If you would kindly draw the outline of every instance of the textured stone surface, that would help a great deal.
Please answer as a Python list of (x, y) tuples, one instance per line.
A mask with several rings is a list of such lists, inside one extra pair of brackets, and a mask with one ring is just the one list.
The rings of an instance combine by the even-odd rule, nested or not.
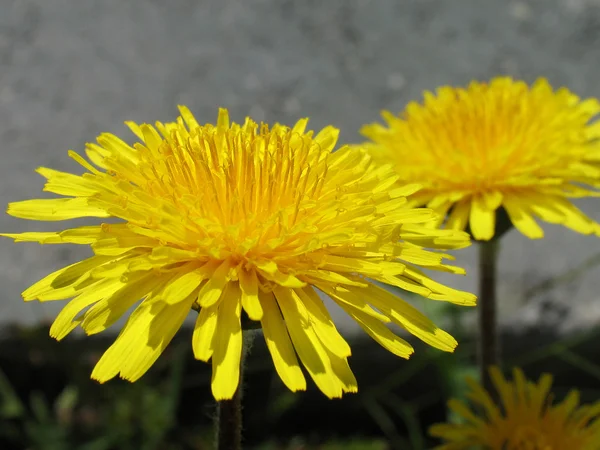
[[(357, 141), (360, 124), (378, 119), (379, 109), (401, 110), (408, 100), (420, 97), (422, 91), (443, 84), (457, 84), (507, 73), (530, 81), (546, 75), (554, 85), (565, 85), (584, 96), (600, 96), (598, 65), (600, 58), (600, 3), (596, 0), (534, 0), (521, 2), (482, 0), (262, 1), (112, 0), (75, 2), (66, 0), (0, 1), (0, 204), (39, 196), (43, 181), (33, 171), (39, 164), (61, 169), (75, 169), (65, 151), (80, 148), (103, 130), (127, 136), (122, 121), (167, 121), (175, 116), (177, 103), (187, 103), (202, 121), (213, 121), (218, 106), (228, 107), (238, 121), (248, 114), (259, 120), (290, 122), (307, 115), (316, 129), (330, 123), (342, 128), (342, 141)], [(522, 289), (545, 277), (563, 272), (599, 250), (599, 240), (546, 226), (547, 239), (533, 243), (513, 232), (506, 238), (501, 260), (503, 282), (500, 294), (504, 321), (514, 324), (541, 320), (541, 300), (552, 299), (565, 326), (592, 325), (600, 318), (600, 269), (591, 270), (574, 285), (559, 289), (521, 307)], [(0, 240), (0, 320), (30, 322), (55, 315), (59, 304), (23, 304), (18, 293), (47, 273), (87, 254), (82, 248), (15, 244)], [(468, 278), (443, 277), (456, 286), (475, 290), (474, 249), (458, 253), (458, 262), (471, 270)], [(0, 230), (13, 231), (48, 229), (48, 225), (20, 221), (1, 215)], [(600, 220), (600, 204), (591, 200), (581, 205)]]

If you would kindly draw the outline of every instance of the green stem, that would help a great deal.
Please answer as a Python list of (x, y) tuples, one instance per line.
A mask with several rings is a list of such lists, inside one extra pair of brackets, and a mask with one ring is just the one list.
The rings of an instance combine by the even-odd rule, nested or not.
[(488, 372), (489, 367), (493, 365), (499, 365), (500, 360), (499, 353), (497, 318), (497, 304), (496, 295), (497, 273), (497, 265), (499, 242), (498, 238), (493, 240), (479, 242), (479, 303), (478, 307), (479, 343), (479, 366), (482, 385), (491, 395), (495, 391)]
[(240, 379), (238, 387), (232, 399), (228, 400), (218, 401), (216, 405), (215, 428), (215, 437), (216, 443), (215, 448), (218, 450), (242, 450), (242, 401), (245, 361), (251, 347), (254, 335), (253, 330), (243, 330), (243, 343), (241, 360), (240, 365)]

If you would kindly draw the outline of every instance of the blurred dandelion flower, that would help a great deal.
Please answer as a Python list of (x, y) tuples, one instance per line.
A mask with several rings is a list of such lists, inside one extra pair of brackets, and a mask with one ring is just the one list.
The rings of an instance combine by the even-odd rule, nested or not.
[(446, 228), (462, 230), (468, 226), (476, 240), (489, 240), (495, 235), (496, 211), (502, 206), (515, 227), (528, 238), (542, 238), (544, 233), (534, 218), (564, 226), (583, 234), (599, 233), (600, 227), (571, 203), (570, 198), (597, 197), (600, 184), (600, 122), (591, 122), (600, 110), (599, 102), (595, 99), (582, 100), (565, 88), (554, 91), (545, 79), (540, 79), (531, 87), (520, 81), (499, 77), (488, 83), (473, 82), (466, 88), (441, 87), (436, 94), (425, 92), (424, 104), (410, 103), (398, 117), (387, 111), (382, 113), (388, 127), (373, 123), (363, 127), (361, 133), (373, 141), (364, 145), (377, 160), (394, 163), (401, 183), (422, 183), (424, 188), (411, 198), (411, 206), (426, 205), (439, 213), (441, 219), (448, 213)]
[(132, 147), (112, 134), (103, 134), (86, 148), (89, 161), (72, 151), (69, 155), (88, 171), (80, 176), (41, 167), (38, 172), (47, 179), (45, 190), (68, 198), (23, 201), (9, 204), (8, 213), (19, 218), (54, 222), (81, 217), (120, 218), (122, 222), (50, 232), (3, 234), (15, 240), (90, 245), (95, 255), (45, 277), (23, 293), (24, 299), (45, 301), (72, 298), (51, 326), (50, 334), (60, 341), (79, 324), (89, 336), (103, 331), (140, 301), (118, 337), (97, 364), (91, 376), (102, 383), (118, 375), (134, 382), (152, 366), (193, 307), (199, 311), (191, 343), (196, 359), (213, 362), (212, 393), (217, 400), (232, 398), (239, 383), (243, 314), (260, 323), (277, 372), (291, 391), (305, 390), (306, 384), (297, 356), (322, 392), (330, 398), (358, 390), (347, 360), (351, 350), (331, 320), (318, 291), (332, 298), (373, 338), (392, 353), (407, 359), (414, 349), (384, 326), (391, 321), (432, 346), (450, 352), (458, 343), (410, 305), (369, 280), (377, 280), (433, 299), (473, 306), (476, 297), (434, 282), (415, 266), (456, 273), (465, 272), (442, 262), (449, 256), (422, 248), (451, 249), (469, 246), (469, 236), (464, 232), (431, 229), (425, 225), (436, 218), (432, 210), (406, 208), (406, 197), (418, 188), (414, 184), (392, 188), (398, 178), (389, 167), (374, 165), (366, 152), (344, 147), (333, 153), (339, 131), (329, 125), (315, 136), (305, 130), (307, 119), (299, 120), (294, 127), (259, 125), (248, 118), (243, 125), (230, 123), (227, 110), (220, 109), (217, 125), (199, 125), (188, 109), (183, 107), (176, 123), (149, 125), (127, 124), (140, 141)]
[(472, 410), (462, 402), (454, 399), (449, 401), (449, 408), (465, 422), (460, 424), (436, 424), (429, 429), (433, 436), (441, 438), (446, 442), (436, 450), (465, 450), (473, 448), (480, 448), (488, 450), (597, 450), (600, 442), (600, 402), (590, 405), (579, 405), (579, 395), (577, 391), (572, 390), (562, 402), (553, 405), (550, 390), (553, 378), (548, 374), (543, 375), (537, 384), (527, 381), (522, 371), (517, 368), (513, 370), (513, 382), (506, 381), (497, 367), (493, 367), (489, 372), (500, 397), (503, 407), (496, 405), (489, 394), (472, 379), (468, 380), (470, 390), (468, 397), (484, 415)]

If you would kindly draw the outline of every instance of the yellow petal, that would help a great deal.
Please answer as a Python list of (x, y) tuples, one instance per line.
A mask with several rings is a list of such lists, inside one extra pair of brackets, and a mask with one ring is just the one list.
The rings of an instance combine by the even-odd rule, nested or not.
[(491, 399), (489, 394), (482, 386), (471, 379), (467, 379), (467, 383), (470, 388), (472, 393), (469, 397), (476, 404), (482, 407), (485, 411), (485, 413), (491, 422), (501, 421), (502, 414), (499, 407), (495, 401)]
[(327, 348), (333, 353), (341, 357), (346, 357), (351, 355), (351, 348), (338, 331), (325, 306), (322, 301), (312, 287), (305, 287), (307, 288), (294, 290), (306, 308), (310, 321), (314, 328), (317, 335), (323, 343), (325, 348)]
[(111, 296), (101, 300), (85, 313), (81, 326), (85, 330), (86, 334), (91, 335), (104, 331), (114, 323), (133, 306), (136, 302), (145, 297), (156, 287), (161, 283), (162, 279), (151, 272), (137, 275), (132, 280), (122, 281), (125, 285)]
[(217, 325), (218, 312), (219, 308), (219, 303), (210, 307), (202, 307), (196, 320), (192, 340), (192, 345), (195, 358), (202, 361), (206, 362), (212, 357), (213, 351), (213, 341)]
[(395, 188), (389, 191), (390, 198), (405, 197), (409, 196), (417, 192), (422, 189), (422, 185), (417, 183), (406, 184)]
[(56, 232), (27, 232), (23, 233), (0, 233), (0, 236), (11, 238), (16, 242), (37, 242), (41, 244), (57, 244), (64, 243), (60, 236), (60, 234)]
[(140, 127), (137, 123), (130, 121), (124, 121), (125, 125), (134, 133), (139, 140), (143, 141), (144, 137)]
[(238, 388), (243, 341), (241, 323), (241, 292), (237, 283), (229, 283), (223, 297), (218, 313), (217, 326), (213, 342), (212, 371), (211, 387), (214, 398), (218, 401), (232, 398)]
[(230, 123), (228, 110), (225, 108), (219, 108), (219, 112), (217, 122), (217, 128), (220, 130), (224, 130), (222, 131), (229, 129)]
[(92, 372), (92, 378), (104, 383), (118, 374), (123, 378), (132, 382), (140, 378), (152, 365), (170, 342), (188, 314), (195, 297), (189, 296), (187, 301), (178, 303), (174, 305), (167, 305), (162, 302), (157, 302), (150, 305), (141, 304), (131, 316), (116, 341), (103, 355)]
[(394, 286), (398, 287), (402, 289), (422, 296), (428, 298), (433, 294), (430, 288), (404, 275), (398, 276), (391, 276), (373, 277), (374, 280), (378, 281)]
[(11, 203), (9, 203), (7, 211), (8, 214), (15, 217), (29, 220), (54, 221), (68, 220), (83, 217), (110, 217), (109, 213), (103, 209), (88, 205), (88, 198), (77, 198), (69, 199), (61, 198), (59, 199), (29, 200)]
[(70, 333), (75, 327), (81, 323), (82, 319), (75, 320), (78, 314), (85, 308), (108, 296), (110, 296), (124, 285), (119, 278), (115, 279), (108, 279), (99, 281), (89, 287), (78, 296), (72, 300), (68, 302), (66, 306), (62, 309), (54, 321), (50, 329), (50, 336), (60, 341)]
[[(445, 258), (450, 259), (454, 259), (454, 257), (450, 255), (428, 251), (422, 248), (412, 248), (404, 246), (400, 246), (395, 252), (399, 258), (407, 262), (421, 266), (434, 266), (431, 268), (436, 268), (442, 265), (442, 260)], [(386, 275), (400, 275), (403, 273), (406, 266), (403, 264), (398, 264), (399, 268), (395, 271), (386, 271)]]
[(145, 255), (141, 256), (127, 256), (105, 264), (96, 268), (91, 271), (91, 277), (95, 279), (121, 277), (129, 272), (148, 271), (158, 267), (157, 265), (153, 265)]
[(76, 152), (72, 150), (69, 150), (68, 153), (69, 157), (70, 157), (83, 167), (90, 171), (92, 173), (98, 175), (102, 173), (99, 171), (90, 164), (81, 156)]
[(332, 271), (319, 269), (317, 270), (307, 270), (303, 271), (303, 278), (307, 279), (312, 283), (318, 283), (324, 281), (334, 286), (337, 285), (349, 285), (363, 287), (367, 285), (364, 282), (356, 279), (350, 278), (335, 271)]
[(423, 227), (419, 227), (408, 225), (403, 225), (399, 234), (399, 238), (408, 242), (414, 244), (424, 247), (431, 247), (439, 249), (458, 249), (470, 246), (470, 235), (463, 231), (458, 231), (451, 229), (435, 229)]
[(369, 335), (384, 348), (397, 356), (408, 359), (414, 351), (413, 347), (407, 342), (396, 335), (390, 330), (380, 321), (368, 315), (354, 309), (346, 308), (342, 307), (361, 327)]
[[(166, 305), (163, 309), (157, 308), (155, 319), (150, 322), (150, 326), (148, 332), (148, 339), (143, 348), (139, 349), (137, 353), (132, 353), (129, 358), (125, 361), (121, 370), (121, 377), (129, 381), (136, 381), (151, 367), (171, 341), (175, 334), (181, 327), (191, 310), (191, 306), (195, 300), (195, 296), (190, 296), (185, 300), (173, 305)], [(139, 338), (140, 335), (134, 334), (132, 329), (133, 339)], [(149, 306), (151, 311), (153, 306)]]
[(526, 208), (516, 197), (510, 196), (506, 196), (503, 201), (503, 205), (513, 225), (522, 233), (526, 236), (532, 239), (536, 239), (543, 238), (544, 233), (541, 227), (537, 224), (535, 220)]
[(209, 307), (218, 302), (222, 295), (223, 291), (229, 280), (229, 274), (231, 267), (229, 260), (224, 260), (204, 285), (203, 285), (198, 294), (198, 303), (203, 307)]
[(211, 357), (213, 353), (213, 341), (216, 329), (217, 329), (217, 319), (219, 311), (219, 304), (206, 308), (202, 308), (198, 314), (194, 328), (194, 333), (192, 337), (192, 347), (194, 351), (194, 357), (202, 361), (207, 362)]
[(260, 321), (263, 315), (263, 309), (258, 297), (258, 282), (256, 272), (252, 270), (248, 271), (240, 268), (239, 275), (239, 281), (242, 292), (242, 305), (248, 316), (251, 320)]
[(263, 309), (262, 326), (264, 338), (273, 360), (275, 368), (279, 376), (285, 385), (293, 392), (306, 390), (306, 381), (300, 367), (284, 321), (278, 306), (272, 294), (261, 293), (259, 293)]
[(136, 235), (132, 236), (123, 236), (113, 237), (109, 236), (99, 239), (94, 243), (92, 244), (92, 248), (95, 254), (100, 255), (121, 255), (133, 249), (140, 248), (150, 248), (154, 247), (158, 244), (156, 240), (142, 236)]
[(195, 118), (191, 112), (187, 107), (183, 105), (179, 105), (178, 108), (182, 117), (184, 120), (189, 130), (193, 130), (199, 127), (199, 125)]
[(185, 299), (198, 288), (205, 277), (199, 270), (193, 270), (184, 273), (177, 278), (168, 283), (161, 296), (164, 301), (169, 304), (173, 304)]
[(125, 158), (132, 162), (139, 162), (139, 156), (138, 151), (130, 146), (123, 140), (111, 133), (103, 133), (97, 138), (97, 142), (102, 146), (104, 150), (110, 152), (112, 155), (113, 159), (117, 160)]
[(66, 196), (81, 197), (88, 197), (97, 193), (100, 189), (98, 184), (92, 180), (80, 176), (43, 167), (39, 167), (36, 171), (41, 175), (48, 180), (44, 187), (44, 191)]
[(321, 268), (336, 272), (349, 272), (358, 273), (366, 275), (378, 275), (382, 273), (382, 266), (379, 264), (374, 262), (362, 260), (357, 258), (347, 258), (340, 256), (321, 254), (310, 256)]
[(55, 289), (47, 292), (41, 293), (38, 295), (37, 300), (41, 302), (50, 301), (63, 300), (72, 298), (76, 295), (87, 289), (91, 285), (97, 281), (90, 277), (86, 274), (87, 275), (81, 277), (74, 285), (67, 286)]
[(454, 206), (448, 217), (446, 224), (447, 228), (455, 230), (464, 230), (469, 220), (471, 205), (471, 199), (464, 199), (454, 205)]
[(59, 233), (59, 234), (63, 243), (84, 244), (92, 244), (104, 237), (110, 234), (119, 234), (125, 229), (123, 224), (102, 224), (104, 225), (90, 226), (86, 226), (65, 230)]
[(358, 392), (358, 383), (348, 363), (347, 357), (337, 354), (325, 345), (324, 344), (324, 349), (331, 363), (332, 372), (340, 382), (343, 392), (347, 392), (354, 393)]
[(265, 272), (259, 269), (258, 271), (264, 278), (277, 284), (281, 286), (292, 288), (301, 288), (307, 285), (306, 283), (295, 276), (291, 274), (282, 272), (278, 270), (272, 273)]
[(391, 224), (422, 224), (433, 220), (437, 218), (436, 214), (433, 210), (425, 208), (416, 208), (412, 209), (407, 209), (389, 213), (384, 217), (377, 219), (371, 223), (374, 225)]
[(303, 118), (299, 120), (298, 120), (292, 129), (292, 134), (304, 135), (305, 130), (308, 123), (308, 119), (307, 118)]
[(482, 199), (487, 209), (492, 210), (496, 210), (501, 206), (503, 198), (503, 194), (498, 191), (487, 191), (482, 194)]
[(105, 158), (111, 154), (108, 150), (104, 149), (98, 145), (91, 143), (87, 143), (85, 146), (86, 150), (86, 154), (90, 161), (98, 167), (103, 169), (107, 169), (105, 162)]
[(385, 315), (372, 308), (364, 299), (362, 295), (362, 289), (354, 290), (349, 290), (343, 291), (338, 288), (330, 288), (329, 286), (317, 285), (318, 288), (324, 292), (336, 302), (340, 306), (344, 307), (344, 309), (349, 308), (359, 311), (387, 324), (392, 321)]
[(426, 343), (434, 347), (444, 351), (453, 352), (458, 344), (456, 340), (450, 335), (436, 326), (433, 322), (411, 305), (380, 287), (373, 284), (368, 288), (361, 291), (365, 297), (373, 306), (387, 315), (397, 324)]
[(450, 399), (448, 403), (448, 408), (452, 411), (457, 415), (465, 419), (470, 423), (478, 427), (484, 428), (488, 424), (480, 417), (479, 417), (472, 412), (469, 407), (462, 402), (455, 399)]
[(549, 195), (532, 195), (530, 207), (532, 212), (542, 219), (550, 223), (561, 224), (581, 234), (591, 234), (595, 231), (596, 223), (569, 201), (563, 198)]
[(474, 238), (478, 240), (489, 240), (494, 236), (496, 215), (495, 211), (489, 208), (483, 196), (475, 196), (472, 201), (469, 223)]
[(335, 375), (331, 366), (331, 361), (314, 331), (306, 319), (307, 313), (300, 300), (294, 292), (285, 288), (277, 288), (274, 293), (282, 313), (294, 346), (303, 364), (321, 391), (329, 398), (340, 398), (342, 394), (342, 386), (339, 380)]
[[(332, 126), (327, 126), (320, 131), (315, 137), (314, 140), (319, 146), (321, 151), (326, 152), (331, 152), (335, 146), (337, 142), (339, 135), (340, 130)], [(294, 127), (294, 131), (298, 131), (301, 135), (305, 130), (300, 131)], [(304, 127), (307, 125), (304, 123)]]
[[(493, 383), (497, 391), (500, 395), (505, 411), (510, 411), (514, 408), (514, 404), (516, 400), (513, 390), (513, 385), (506, 380), (501, 372), (498, 367), (494, 366), (489, 369), (489, 373)], [(485, 391), (485, 395), (490, 399), (490, 394)]]
[(57, 289), (71, 286), (90, 274), (91, 271), (99, 267), (116, 259), (115, 257), (109, 256), (93, 256), (93, 257), (86, 259), (67, 267), (52, 281), (51, 286), (53, 289)]
[(560, 209), (558, 205), (554, 200), (556, 200), (556, 196), (544, 195), (528, 195), (527, 198), (528, 205), (533, 213), (541, 219), (547, 222), (557, 224), (564, 224), (566, 220), (565, 212)]
[(25, 301), (44, 298), (44, 300), (49, 300), (65, 298), (75, 295), (77, 289), (73, 288), (70, 291), (72, 295), (54, 297), (53, 294), (57, 294), (60, 288), (69, 288), (96, 267), (101, 265), (111, 259), (106, 257), (95, 256), (84, 260), (53, 272), (24, 291), (22, 295)]
[[(403, 275), (407, 278), (405, 280), (427, 288), (431, 292), (424, 297), (435, 300), (441, 300), (465, 306), (476, 306), (477, 297), (474, 294), (449, 287), (433, 280), (420, 270), (415, 267), (407, 266)], [(385, 281), (393, 285), (394, 283), (393, 279), (388, 277)], [(406, 290), (413, 290), (410, 287)], [(402, 277), (394, 277), (398, 279)]]

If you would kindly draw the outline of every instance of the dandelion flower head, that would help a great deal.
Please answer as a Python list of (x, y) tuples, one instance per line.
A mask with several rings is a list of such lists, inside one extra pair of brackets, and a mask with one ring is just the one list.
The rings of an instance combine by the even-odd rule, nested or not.
[(551, 390), (552, 376), (545, 373), (536, 384), (527, 380), (519, 368), (514, 369), (512, 382), (505, 379), (498, 368), (494, 367), (490, 371), (493, 382), (498, 392), (502, 407), (494, 403), (490, 394), (472, 379), (468, 380), (470, 389), (468, 397), (477, 409), (472, 409), (463, 402), (453, 399), (449, 401), (449, 407), (464, 422), (453, 424), (436, 424), (430, 428), (430, 433), (445, 442), (435, 450), (467, 450), (473, 448), (492, 450), (597, 450), (600, 442), (600, 402), (590, 405), (579, 405), (579, 393), (573, 389), (561, 403), (552, 404)]
[(53, 244), (69, 243), (92, 246), (93, 256), (49, 275), (22, 293), (25, 300), (70, 300), (51, 326), (50, 335), (60, 340), (79, 325), (89, 336), (103, 331), (135, 306), (119, 336), (96, 365), (91, 376), (102, 383), (118, 375), (133, 382), (142, 376), (160, 355), (192, 309), (198, 311), (191, 345), (197, 360), (212, 361), (212, 393), (217, 400), (231, 398), (239, 383), (243, 317), (260, 324), (278, 375), (292, 392), (306, 389), (301, 363), (323, 393), (332, 398), (358, 389), (348, 363), (351, 348), (337, 330), (319, 294), (329, 296), (374, 339), (391, 352), (407, 359), (414, 349), (385, 326), (392, 321), (433, 347), (452, 352), (457, 342), (410, 305), (373, 282), (378, 281), (433, 299), (473, 306), (476, 297), (432, 281), (419, 267), (463, 274), (463, 270), (444, 263), (450, 256), (423, 248), (454, 249), (469, 245), (469, 236), (464, 232), (431, 229), (427, 224), (436, 219), (432, 210), (407, 208), (406, 196), (416, 191), (417, 185), (396, 186), (397, 177), (390, 167), (375, 165), (366, 152), (343, 147), (334, 152), (339, 130), (329, 126), (317, 134), (306, 130), (306, 118), (292, 126), (257, 124), (249, 118), (242, 124), (230, 123), (228, 112), (221, 108), (216, 125), (200, 125), (188, 109), (182, 106), (176, 123), (127, 124), (140, 141), (131, 146), (113, 134), (102, 134), (86, 148), (88, 160), (73, 151), (68, 154), (86, 170), (82, 176), (40, 167), (37, 172), (47, 179), (45, 190), (63, 198), (28, 200), (9, 204), (8, 213), (23, 220), (58, 221), (83, 217), (118, 218), (118, 223), (94, 225), (60, 231), (3, 234), (16, 240)]
[(571, 203), (571, 198), (598, 197), (600, 184), (600, 123), (593, 121), (600, 110), (600, 103), (595, 99), (582, 100), (565, 88), (554, 91), (545, 79), (540, 79), (530, 87), (526, 83), (499, 76), (488, 83), (473, 82), (466, 88), (441, 87), (436, 94), (425, 92), (423, 104), (412, 102), (398, 117), (388, 111), (381, 113), (388, 126), (373, 124), (364, 126), (361, 133), (373, 141), (365, 145), (376, 159), (393, 163), (403, 183), (421, 182), (424, 188), (412, 197), (412, 205), (426, 205), (447, 218), (446, 227), (463, 230), (469, 226), (473, 237), (479, 240), (489, 240), (495, 235), (496, 211), (503, 207), (514, 226), (528, 238), (543, 238), (543, 231), (535, 219), (564, 226), (582, 234), (598, 234), (600, 226)]

